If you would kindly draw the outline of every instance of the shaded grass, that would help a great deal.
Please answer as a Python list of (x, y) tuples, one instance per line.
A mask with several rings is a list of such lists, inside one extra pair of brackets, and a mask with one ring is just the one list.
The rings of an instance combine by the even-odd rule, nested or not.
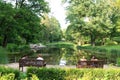
[(112, 46), (108, 45), (110, 46), (95, 46), (98, 48), (103, 48), (109, 51), (113, 49), (120, 50), (120, 45), (110, 45)]
[(111, 45), (107, 46), (78, 46), (78, 49), (84, 49), (82, 50), (86, 49), (89, 50), (98, 51), (99, 53), (100, 50), (104, 50), (104, 51), (109, 53), (109, 52), (113, 50), (117, 50), (120, 51), (120, 45)]

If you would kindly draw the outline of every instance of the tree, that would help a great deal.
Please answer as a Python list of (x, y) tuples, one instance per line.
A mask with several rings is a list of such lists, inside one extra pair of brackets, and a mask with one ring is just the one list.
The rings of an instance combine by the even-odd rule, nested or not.
[(0, 13), (1, 14), (0, 16), (0, 20), (1, 28), (0, 26), (1, 33), (0, 31), (1, 42), (3, 43), (1, 43), (3, 47), (6, 47), (7, 45), (7, 43), (14, 43), (21, 44), (24, 40), (25, 44), (28, 43), (38, 42), (40, 36), (37, 34), (41, 31), (41, 27), (44, 25), (40, 25), (41, 21), (42, 14), (45, 13), (49, 12), (49, 8), (48, 7), (47, 2), (46, 2), (43, 0), (27, 0), (29, 1), (23, 0), (15, 0), (16, 2), (16, 4), (12, 6), (11, 4), (6, 2), (0, 1), (1, 4), (0, 5), (1, 6), (0, 9), (1, 10)]
[(111, 20), (113, 24), (114, 24), (112, 30), (111, 28), (110, 39), (112, 39), (114, 37), (119, 37), (120, 35), (120, 0), (115, 0), (112, 5), (112, 13), (111, 17), (112, 15)]
[(95, 44), (96, 39), (102, 39), (107, 37), (111, 37), (108, 35), (111, 33), (111, 29), (115, 28), (114, 27), (112, 21), (111, 23), (111, 19), (113, 16), (112, 11), (113, 9), (111, 5), (112, 2), (108, 0), (107, 1), (103, 0), (98, 0), (100, 1), (94, 0), (95, 1), (91, 0), (69, 0), (69, 4), (70, 4), (67, 8), (68, 13), (67, 14), (67, 19), (70, 23), (70, 24), (69, 28), (70, 27), (76, 32), (80, 32), (81, 34), (85, 36), (89, 36), (90, 38), (91, 45), (94, 46)]
[(60, 28), (60, 24), (56, 18), (52, 16), (49, 17), (48, 15), (45, 15), (45, 19), (42, 20), (43, 25), (44, 23), (45, 28), (46, 32), (45, 30), (45, 35), (44, 35), (46, 39), (43, 40), (48, 40), (48, 42), (54, 42), (61, 41), (62, 37), (62, 32)]
[(11, 4), (3, 3), (5, 2), (0, 1), (0, 11), (1, 9), (0, 14), (0, 32), (1, 40), (1, 44), (4, 48), (7, 44), (8, 40), (8, 38), (13, 37), (14, 37), (14, 36), (17, 31), (16, 30), (16, 25), (15, 27), (16, 23), (15, 18), (14, 19), (15, 11), (14, 9), (13, 9)]
[(66, 40), (70, 41), (78, 45), (83, 45), (87, 40), (85, 36), (81, 35), (81, 33), (76, 31), (76, 33), (73, 29), (69, 28), (71, 27), (69, 26), (66, 31), (65, 34), (67, 35), (65, 36)]
[[(43, 0), (26, 0), (28, 1), (24, 0), (14, 0), (16, 3), (15, 4), (16, 8), (25, 8), (30, 10), (34, 13), (40, 16), (42, 16), (43, 13), (48, 12), (49, 12), (49, 9), (48, 2), (47, 2)], [(12, 0), (12, 1), (13, 1), (13, 0)]]

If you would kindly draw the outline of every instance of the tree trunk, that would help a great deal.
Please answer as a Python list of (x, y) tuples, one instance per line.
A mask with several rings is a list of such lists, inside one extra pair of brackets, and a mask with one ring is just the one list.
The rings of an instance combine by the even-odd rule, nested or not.
[(16, 3), (15, 7), (17, 8), (18, 2), (17, 0), (16, 0), (15, 5)]
[(91, 40), (91, 46), (95, 46), (95, 36), (91, 34), (90, 36)]
[(2, 44), (2, 48), (3, 46), (5, 48), (7, 45), (7, 36), (5, 34), (4, 37)]
[(22, 8), (25, 0), (21, 0), (20, 4), (20, 8)]

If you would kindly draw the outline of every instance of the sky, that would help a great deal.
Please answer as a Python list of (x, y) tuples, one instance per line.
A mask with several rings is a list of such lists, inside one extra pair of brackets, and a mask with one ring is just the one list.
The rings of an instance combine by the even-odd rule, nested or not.
[(67, 25), (65, 20), (66, 16), (65, 15), (66, 11), (65, 13), (65, 8), (63, 8), (67, 5), (64, 4), (64, 5), (60, 2), (63, 0), (45, 0), (49, 2), (49, 6), (51, 9), (51, 16), (52, 14), (55, 18), (56, 16), (56, 18), (59, 22), (61, 26), (61, 29), (66, 29), (67, 27)]

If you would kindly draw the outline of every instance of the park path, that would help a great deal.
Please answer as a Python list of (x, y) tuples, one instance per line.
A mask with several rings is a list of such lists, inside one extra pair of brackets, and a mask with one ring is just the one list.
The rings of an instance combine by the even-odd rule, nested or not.
[[(47, 68), (76, 68), (76, 66), (74, 65), (66, 66), (54, 65), (46, 65)], [(8, 64), (3, 65), (5, 66), (19, 70), (19, 63), (12, 63)], [(26, 68), (28, 67), (24, 67), (23, 70), (26, 71)]]
[[(46, 65), (47, 68), (77, 68), (75, 67), (77, 66), (73, 65), (67, 66), (69, 65), (65, 66), (55, 65)], [(19, 71), (19, 63), (12, 63), (8, 64), (3, 65), (11, 68), (18, 69)], [(120, 70), (120, 67), (112, 66), (104, 65), (103, 69), (104, 68), (106, 69), (113, 68), (119, 68)], [(25, 73), (27, 67), (24, 67), (23, 69)]]

